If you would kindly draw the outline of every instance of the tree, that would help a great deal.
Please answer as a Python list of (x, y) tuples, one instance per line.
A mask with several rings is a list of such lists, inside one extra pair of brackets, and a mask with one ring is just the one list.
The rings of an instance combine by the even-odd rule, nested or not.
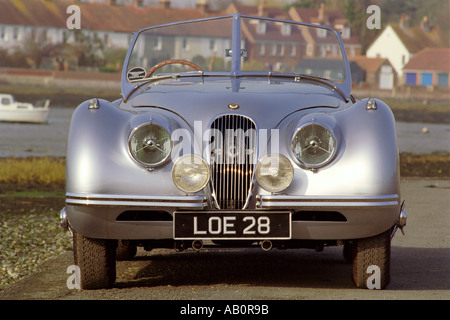
[(370, 43), (374, 40), (378, 33), (379, 29), (368, 29), (366, 25), (367, 20), (369, 16), (366, 11), (369, 6), (373, 4), (374, 1), (368, 0), (347, 0), (344, 6), (344, 15), (348, 22), (351, 28), (351, 32), (357, 36), (361, 44), (362, 55), (366, 53), (365, 52)]
[(27, 55), (27, 62), (29, 67), (34, 68), (40, 68), (42, 60), (46, 57), (51, 56), (52, 51), (54, 51), (55, 46), (48, 41), (47, 34), (46, 30), (37, 30), (33, 29), (25, 38), (23, 42), (22, 49)]

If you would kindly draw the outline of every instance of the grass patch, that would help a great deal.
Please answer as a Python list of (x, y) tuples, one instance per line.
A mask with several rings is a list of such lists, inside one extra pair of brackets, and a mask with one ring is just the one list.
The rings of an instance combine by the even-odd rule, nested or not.
[(0, 183), (23, 185), (31, 184), (34, 185), (47, 185), (54, 184), (63, 185), (65, 182), (65, 159), (61, 158), (45, 157), (41, 158), (35, 157), (37, 158), (10, 158), (0, 159)]

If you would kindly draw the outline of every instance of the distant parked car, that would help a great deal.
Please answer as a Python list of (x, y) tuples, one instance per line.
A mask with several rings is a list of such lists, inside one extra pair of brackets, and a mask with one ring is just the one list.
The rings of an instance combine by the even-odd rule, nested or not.
[(371, 98), (357, 101), (351, 94), (350, 68), (339, 33), (332, 28), (289, 21), (233, 14), (225, 16), (150, 27), (135, 33), (126, 57), (122, 74), (122, 98), (112, 102), (94, 98), (83, 103), (73, 113), (68, 140), (66, 182), (66, 206), (61, 212), (62, 223), (73, 231), (75, 262), (81, 269), (81, 286), (85, 289), (108, 288), (115, 284), (115, 258), (133, 258), (137, 247), (189, 249), (260, 246), (263, 250), (293, 248), (313, 248), (319, 251), (328, 246), (343, 245), (344, 258), (353, 263), (353, 278), (357, 287), (384, 287), (390, 282), (390, 242), (397, 228), (406, 226), (406, 216), (399, 188), (399, 160), (395, 120), (389, 107), (381, 101)]

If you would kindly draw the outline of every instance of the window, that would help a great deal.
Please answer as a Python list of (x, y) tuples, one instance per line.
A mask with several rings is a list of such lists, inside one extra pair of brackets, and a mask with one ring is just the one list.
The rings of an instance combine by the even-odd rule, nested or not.
[(326, 37), (327, 33), (327, 30), (322, 28), (317, 28), (317, 34), (319, 38), (322, 38)]
[(5, 105), (9, 105), (11, 102), (9, 98), (2, 98), (1, 100), (1, 104)]
[(8, 38), (7, 34), (6, 29), (5, 27), (1, 27), (0, 30), (0, 40), (7, 41), (8, 39)]
[(260, 43), (259, 48), (259, 55), (261, 56), (265, 55), (265, 47), (264, 43)]
[(343, 27), (342, 30), (342, 38), (345, 39), (349, 39), (351, 34), (351, 31), (349, 27)]
[(107, 45), (105, 46), (110, 46), (110, 40), (109, 35), (110, 34), (106, 33), (103, 35), (104, 41), (104, 43)]
[(62, 37), (62, 41), (63, 43), (67, 43), (69, 39), (69, 34), (68, 30), (63, 30)]
[(217, 49), (217, 47), (215, 39), (210, 39), (209, 42), (209, 49), (212, 51), (216, 51)]
[(279, 52), (279, 56), (284, 56), (285, 52), (285, 45), (281, 44), (280, 47)]
[(271, 44), (271, 50), (270, 52), (271, 56), (275, 56), (277, 52), (277, 45), (275, 44)]
[(15, 40), (19, 40), (19, 29), (18, 27), (14, 27), (13, 30), (13, 39)]
[(257, 28), (257, 34), (265, 34), (266, 32), (266, 23), (262, 21), (258, 21)]
[(282, 23), (281, 28), (281, 34), (284, 36), (289, 36), (291, 33), (291, 25), (286, 23)]
[(291, 45), (290, 55), (293, 57), (296, 56), (296, 47), (295, 45)]
[(307, 56), (313, 56), (313, 45), (309, 43), (308, 43), (306, 48), (306, 52)]
[(183, 38), (182, 42), (182, 46), (183, 50), (189, 50), (189, 42), (187, 38)]
[(156, 37), (154, 38), (153, 49), (157, 51), (162, 50), (162, 41), (161, 37)]

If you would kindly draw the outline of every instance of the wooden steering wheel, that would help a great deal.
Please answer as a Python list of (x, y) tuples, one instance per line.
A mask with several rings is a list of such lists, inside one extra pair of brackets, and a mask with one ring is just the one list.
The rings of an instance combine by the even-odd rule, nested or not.
[(178, 63), (186, 65), (191, 67), (198, 71), (202, 71), (202, 69), (197, 65), (189, 61), (178, 59), (170, 59), (172, 60), (167, 60), (157, 64), (150, 69), (147, 73), (145, 77), (146, 78), (150, 77), (156, 70), (162, 67), (170, 64), (174, 64)]

